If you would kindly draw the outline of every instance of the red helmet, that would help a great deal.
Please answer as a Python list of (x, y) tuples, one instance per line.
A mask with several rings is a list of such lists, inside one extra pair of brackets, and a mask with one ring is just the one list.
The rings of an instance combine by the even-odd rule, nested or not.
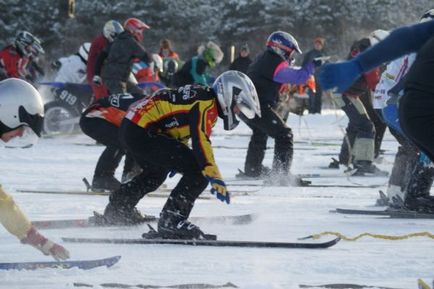
[(143, 32), (145, 29), (149, 29), (150, 27), (140, 20), (136, 18), (128, 18), (124, 23), (124, 29), (130, 32), (137, 41), (141, 42), (143, 39)]

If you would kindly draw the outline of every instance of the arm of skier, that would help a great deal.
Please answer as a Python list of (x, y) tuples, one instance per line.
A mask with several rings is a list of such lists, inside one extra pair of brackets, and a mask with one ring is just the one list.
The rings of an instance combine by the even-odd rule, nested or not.
[(409, 53), (416, 51), (424, 45), (430, 38), (434, 36), (434, 20), (410, 26), (407, 26), (396, 29), (387, 37), (382, 41), (368, 49), (351, 60), (339, 63), (326, 65), (321, 68), (318, 79), (321, 86), (325, 89), (332, 89), (336, 87), (339, 93), (343, 91), (362, 73), (370, 70), (385, 62), (387, 62)]
[(314, 70), (314, 64), (310, 63), (298, 69), (293, 68), (289, 66), (288, 62), (284, 61), (276, 67), (273, 77), (273, 81), (280, 83), (301, 84), (306, 83), (309, 77), (313, 74)]

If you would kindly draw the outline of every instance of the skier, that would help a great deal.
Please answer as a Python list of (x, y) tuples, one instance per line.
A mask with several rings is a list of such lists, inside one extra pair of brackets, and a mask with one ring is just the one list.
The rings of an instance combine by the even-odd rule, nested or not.
[(14, 43), (7, 46), (0, 51), (0, 80), (7, 78), (17, 78), (26, 79), (32, 77), (28, 69), (29, 62), (31, 61), (32, 56), (36, 56), (45, 53), (41, 45), (40, 40), (29, 32), (25, 31), (20, 31), (17, 35), (14, 41)]
[(94, 82), (93, 79), (95, 75), (95, 63), (98, 56), (105, 48), (110, 43), (114, 40), (116, 36), (124, 30), (122, 26), (118, 21), (114, 20), (110, 20), (105, 23), (103, 28), (103, 32), (99, 35), (92, 41), (91, 46), (89, 50), (89, 54), (86, 71), (86, 78), (89, 85), (91, 85), (96, 100), (100, 98), (108, 95), (108, 91), (104, 84), (100, 83), (97, 81)]
[[(3, 142), (7, 142), (25, 135), (35, 135), (40, 136), (43, 116), (43, 104), (42, 99), (38, 91), (25, 81), (15, 78), (11, 78), (0, 82), (0, 137)], [(14, 201), (12, 197), (8, 194), (0, 187), (0, 221), (7, 230), (18, 238), (24, 244), (28, 244), (34, 247), (46, 255), (50, 255), (57, 260), (64, 260), (69, 258), (69, 252), (63, 247), (46, 238), (33, 227), (31, 223)], [(30, 136), (25, 141), (32, 140)]]
[(143, 41), (143, 33), (145, 29), (149, 29), (150, 27), (140, 20), (135, 18), (129, 18), (123, 23), (124, 31), (119, 34), (109, 46), (105, 48), (103, 52), (99, 54), (95, 64), (95, 75), (93, 79), (93, 82), (98, 85), (104, 83), (108, 89), (109, 93), (112, 94), (124, 93), (129, 92), (135, 94), (143, 94), (142, 90), (136, 86), (135, 80), (129, 79), (131, 74), (131, 67), (134, 60), (137, 59), (141, 60), (147, 63), (151, 63), (151, 58), (140, 43)]
[[(92, 190), (97, 191), (113, 191), (120, 188), (120, 182), (114, 177), (115, 171), (119, 164), (121, 159), (126, 154), (121, 145), (119, 137), (119, 127), (122, 120), (129, 105), (143, 97), (143, 95), (119, 94), (113, 94), (109, 96), (101, 98), (85, 110), (82, 115), (80, 121), (80, 127), (84, 133), (98, 142), (106, 146), (98, 160), (94, 173), (92, 184)], [(122, 180), (132, 178), (132, 173), (134, 165), (134, 161), (128, 157), (125, 163)]]
[(213, 68), (222, 61), (224, 55), (219, 46), (210, 40), (206, 45), (199, 46), (198, 51), (198, 55), (193, 57), (182, 66), (175, 74), (173, 78), (173, 86), (178, 87), (183, 86), (187, 84), (198, 84), (208, 86), (210, 81), (210, 77), (207, 72), (207, 68)]
[(87, 42), (81, 45), (76, 53), (67, 57), (63, 57), (55, 61), (53, 65), (57, 70), (56, 76), (54, 80), (55, 82), (70, 83), (81, 84), (85, 82), (86, 78), (86, 73), (89, 51), (91, 44)]
[[(346, 129), (346, 134), (343, 140), (339, 157), (339, 161), (334, 160), (329, 166), (331, 168), (339, 168), (339, 163), (348, 166), (353, 163), (355, 171), (353, 174), (358, 176), (371, 175), (384, 176), (388, 173), (378, 169), (373, 163), (374, 158), (375, 136), (375, 127), (368, 114), (366, 108), (360, 98), (365, 94), (370, 98), (371, 90), (374, 90), (379, 80), (380, 74), (379, 68), (376, 68), (366, 73), (355, 82), (341, 95), (334, 98), (335, 103), (343, 110), (349, 119), (348, 125)], [(348, 59), (352, 59), (365, 50), (372, 46), (370, 38), (363, 38), (352, 44)]]
[(235, 70), (240, 71), (244, 73), (247, 73), (248, 68), (252, 61), (250, 57), (250, 51), (247, 43), (246, 43), (241, 46), (239, 54), (237, 58), (233, 61), (229, 67), (229, 70)]
[[(168, 174), (178, 173), (182, 174), (182, 178), (173, 190), (162, 210), (158, 224), (158, 231), (162, 238), (176, 238), (199, 239), (203, 237), (203, 232), (187, 220), (197, 198), (210, 182), (212, 192), (220, 200), (229, 204), (230, 196), (225, 183), (215, 161), (209, 137), (218, 117), (223, 119), (225, 130), (232, 130), (239, 124), (236, 115), (244, 115), (244, 118), (252, 118), (260, 112), (256, 91), (251, 81), (246, 75), (236, 71), (227, 71), (219, 76), (211, 87), (188, 85), (175, 89), (161, 89), (152, 96), (137, 102), (130, 107), (121, 125), (120, 134), (125, 147), (143, 169), (142, 173), (110, 195), (109, 202), (104, 213), (105, 222), (119, 224), (142, 222), (142, 217), (135, 207), (144, 195), (157, 189), (164, 181)], [(187, 147), (190, 138), (192, 148)]]
[[(378, 203), (382, 205), (389, 205), (398, 208), (406, 197), (408, 191), (411, 195), (428, 196), (433, 182), (434, 173), (431, 162), (427, 160), (426, 155), (420, 152), (418, 148), (409, 140), (403, 132), (399, 123), (398, 112), (398, 103), (399, 97), (403, 94), (402, 87), (405, 77), (416, 58), (416, 54), (412, 53), (392, 61), (382, 75), (381, 79), (375, 90), (375, 98), (374, 107), (383, 111), (384, 120), (387, 124), (391, 132), (399, 142), (400, 146), (396, 155), (387, 190), (387, 199), (380, 199)], [(420, 22), (425, 22), (434, 19), (434, 8), (425, 12), (420, 19)], [(399, 198), (398, 203), (395, 198)]]
[[(404, 93), (399, 102), (399, 117), (402, 130), (413, 143), (433, 161), (434, 157), (434, 139), (431, 132), (434, 107), (432, 99), (434, 78), (432, 73), (434, 57), (432, 52), (434, 48), (434, 20), (414, 25), (402, 27), (395, 30), (381, 42), (349, 61), (324, 66), (321, 70), (319, 79), (325, 90), (335, 88), (339, 91), (345, 90), (360, 74), (386, 62), (412, 52), (417, 52), (416, 59), (406, 76), (406, 80), (404, 84)], [(434, 208), (434, 202), (431, 196), (419, 195), (415, 192), (408, 192), (403, 204), (409, 208), (415, 210), (421, 209), (425, 211)]]
[[(281, 31), (277, 31), (272, 33), (267, 39), (265, 51), (257, 57), (249, 67), (248, 71), (248, 75), (252, 80), (258, 92), (259, 100), (261, 104), (261, 113), (262, 117), (256, 117), (253, 119), (245, 120), (248, 126), (252, 129), (253, 133), (248, 147), (244, 173), (240, 173), (238, 176), (242, 177), (246, 176), (256, 178), (260, 177), (267, 178), (274, 184), (279, 185), (302, 185), (303, 181), (294, 177), (289, 174), (293, 153), (293, 135), (291, 129), (285, 124), (281, 118), (275, 111), (279, 97), (279, 89), (281, 85), (285, 83), (298, 84), (304, 84), (313, 73), (314, 69), (314, 63), (309, 63), (300, 69), (290, 67), (290, 62), (294, 53), (302, 53), (296, 40), (291, 34)], [(262, 165), (265, 153), (268, 135), (275, 139), (274, 157), (272, 171), (270, 176), (270, 170)]]

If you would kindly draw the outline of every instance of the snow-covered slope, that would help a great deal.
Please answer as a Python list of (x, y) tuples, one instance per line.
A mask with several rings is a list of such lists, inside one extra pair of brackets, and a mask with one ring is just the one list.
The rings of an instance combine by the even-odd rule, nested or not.
[[(355, 242), (342, 241), (328, 250), (297, 250), (188, 247), (169, 245), (109, 245), (65, 244), (70, 251), (73, 259), (89, 259), (122, 254), (121, 262), (109, 269), (101, 268), (88, 271), (47, 269), (35, 271), (0, 271), (0, 288), (74, 288), (73, 282), (96, 284), (115, 282), (133, 284), (167, 285), (186, 283), (206, 283), (221, 284), (231, 282), (242, 288), (298, 288), (298, 284), (354, 283), (416, 289), (416, 278), (433, 278), (434, 254), (432, 239), (413, 239), (402, 241), (392, 241), (373, 239), (362, 239)], [(234, 196), (231, 205), (226, 205), (214, 199), (197, 201), (192, 214), (198, 216), (232, 215), (246, 213), (257, 213), (255, 221), (247, 225), (234, 225), (204, 222), (197, 224), (206, 232), (218, 234), (220, 240), (240, 240), (296, 241), (300, 237), (324, 231), (336, 231), (351, 236), (366, 232), (389, 234), (406, 234), (411, 232), (432, 230), (434, 222), (425, 220), (391, 220), (375, 217), (336, 215), (328, 211), (337, 207), (361, 207), (374, 205), (378, 189), (358, 188), (327, 188), (259, 187), (250, 186), (243, 189), (256, 191), (248, 196)], [(16, 189), (84, 190), (83, 177), (91, 179), (96, 161), (104, 147), (79, 145), (92, 144), (92, 140), (82, 135), (75, 135), (41, 140), (37, 146), (29, 149), (0, 149), (0, 182), (32, 220), (88, 217), (94, 210), (102, 212), (107, 202), (107, 197), (96, 196), (52, 195), (20, 193)], [(327, 166), (333, 153), (337, 155), (343, 134), (346, 118), (333, 111), (327, 111), (322, 115), (311, 115), (300, 118), (291, 115), (289, 122), (295, 136), (295, 147), (293, 173), (337, 174), (343, 172), (321, 169)], [(212, 138), (217, 161), (225, 178), (231, 179), (243, 165), (250, 132), (244, 124), (232, 132), (224, 132), (219, 123)], [(60, 242), (60, 237), (138, 237), (148, 229), (144, 226), (136, 228), (69, 229), (44, 231), (46, 235)], [(31, 248), (22, 244), (0, 227), (0, 262), (50, 260)], [(357, 183), (386, 185), (388, 178), (347, 178), (343, 176), (311, 179), (316, 183), (349, 184)], [(145, 197), (138, 206), (145, 213), (158, 215), (166, 199)], [(380, 168), (390, 170), (397, 144), (387, 133), (382, 147), (387, 150)], [(265, 165), (271, 165), (272, 149), (266, 153)], [(168, 187), (173, 186), (178, 178), (167, 180)], [(269, 146), (274, 145), (270, 138)], [(232, 187), (237, 190), (244, 187)]]

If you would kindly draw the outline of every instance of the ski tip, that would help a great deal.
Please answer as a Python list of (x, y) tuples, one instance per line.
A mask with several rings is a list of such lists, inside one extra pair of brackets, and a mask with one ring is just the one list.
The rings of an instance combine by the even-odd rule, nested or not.
[(106, 266), (107, 267), (111, 267), (116, 264), (116, 263), (120, 261), (121, 257), (119, 254), (118, 256), (114, 256), (106, 259), (111, 261), (107, 263)]

